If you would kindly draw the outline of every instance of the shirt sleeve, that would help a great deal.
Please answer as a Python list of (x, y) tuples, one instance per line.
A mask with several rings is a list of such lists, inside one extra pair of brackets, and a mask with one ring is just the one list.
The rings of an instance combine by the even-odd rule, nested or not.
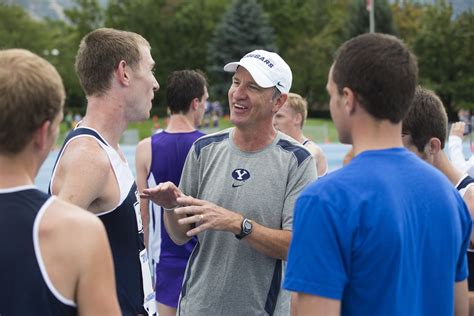
[(296, 203), (294, 224), (292, 241), (290, 247), (286, 274), (284, 284), (284, 288), (291, 291), (300, 292), (334, 299), (341, 300), (345, 286), (349, 278), (351, 243), (352, 233), (341, 214), (333, 209), (328, 201), (323, 201), (316, 195), (300, 197)]
[[(467, 173), (469, 168), (471, 167), (467, 161), (465, 159), (463, 152), (462, 144), (462, 140), (460, 137), (450, 135), (448, 141), (448, 150), (450, 158), (450, 159), (455, 167), (464, 173)], [(473, 165), (474, 161), (470, 163)]]
[(195, 151), (195, 145), (193, 145), (188, 153), (183, 169), (179, 185), (179, 187), (185, 195), (191, 196), (196, 198), (197, 196), (199, 185), (199, 168)]

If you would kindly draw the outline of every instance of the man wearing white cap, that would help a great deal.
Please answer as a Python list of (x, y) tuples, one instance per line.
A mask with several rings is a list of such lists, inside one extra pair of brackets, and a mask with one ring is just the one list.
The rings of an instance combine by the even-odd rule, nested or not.
[(199, 240), (187, 266), (178, 311), (180, 315), (289, 315), (289, 293), (280, 290), (283, 266), (282, 261), (286, 259), (291, 235), (294, 202), (300, 191), (317, 176), (314, 160), (306, 149), (289, 137), (273, 128), (272, 117), (286, 101), (292, 80), (291, 69), (278, 54), (258, 49), (246, 55), (240, 61), (227, 64), (223, 70), (235, 73), (228, 94), (231, 120), (235, 127), (203, 137), (196, 141), (188, 155), (180, 182), (179, 188), (168, 182), (159, 184), (156, 188), (144, 190), (142, 197), (151, 199), (168, 210), (164, 217), (167, 230), (174, 241), (180, 245), (196, 234)]

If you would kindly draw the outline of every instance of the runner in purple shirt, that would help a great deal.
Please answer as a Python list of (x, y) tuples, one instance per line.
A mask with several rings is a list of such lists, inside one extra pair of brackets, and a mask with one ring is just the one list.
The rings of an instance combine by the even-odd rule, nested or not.
[[(192, 70), (174, 71), (168, 79), (167, 94), (167, 100), (171, 113), (167, 128), (140, 142), (137, 147), (136, 156), (137, 183), (140, 192), (147, 187), (153, 187), (162, 182), (171, 181), (178, 186), (185, 160), (190, 149), (195, 140), (205, 134), (195, 129), (203, 117), (205, 105), (208, 95), (206, 78), (202, 73)], [(176, 315), (176, 309), (178, 302), (184, 273), (188, 259), (196, 243), (195, 238), (181, 246), (176, 245), (169, 236), (164, 225), (161, 207), (146, 200), (141, 200), (141, 209), (145, 230), (145, 237), (151, 259), (156, 269), (155, 280), (156, 299), (160, 316)]]

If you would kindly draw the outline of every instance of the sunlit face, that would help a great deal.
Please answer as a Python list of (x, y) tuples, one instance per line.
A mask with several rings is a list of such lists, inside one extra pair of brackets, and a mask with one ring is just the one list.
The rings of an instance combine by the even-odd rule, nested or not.
[(231, 86), (228, 92), (228, 97), (230, 112), (230, 121), (237, 127), (251, 126), (256, 127), (262, 124), (272, 126), (273, 115), (277, 110), (280, 105), (276, 105), (278, 98), (273, 98), (275, 88), (263, 88), (258, 85), (247, 70), (242, 67), (238, 67), (233, 77)]
[(206, 104), (206, 102), (209, 97), (207, 87), (204, 87), (204, 94), (199, 101), (199, 104), (197, 112), (195, 118), (194, 122), (195, 126), (198, 126), (202, 120), (204, 115)]
[(336, 83), (333, 81), (332, 76), (333, 67), (331, 67), (328, 78), (326, 89), (330, 98), (329, 106), (332, 119), (336, 128), (338, 132), (339, 139), (341, 143), (351, 143), (351, 137), (348, 129), (347, 128), (347, 124), (343, 107), (343, 96), (339, 94)]
[(140, 64), (130, 71), (132, 91), (130, 91), (131, 97), (131, 102), (129, 102), (128, 113), (129, 121), (141, 121), (149, 118), (150, 112), (152, 105), (152, 101), (154, 97), (154, 92), (159, 90), (159, 85), (154, 75), (155, 62), (152, 58), (149, 47), (145, 45), (140, 45)]
[(300, 126), (300, 122), (298, 119), (300, 115), (293, 110), (288, 104), (287, 101), (274, 116), (273, 119), (273, 126), (278, 130), (286, 134), (291, 136), (294, 132), (299, 130)]

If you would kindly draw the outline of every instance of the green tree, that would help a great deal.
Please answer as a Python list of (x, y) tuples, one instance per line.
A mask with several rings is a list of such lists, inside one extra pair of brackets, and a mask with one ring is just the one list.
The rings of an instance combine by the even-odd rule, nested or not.
[(289, 64), (293, 73), (292, 91), (300, 94), (308, 99), (310, 115), (320, 114), (327, 111), (327, 104), (328, 98), (325, 88), (328, 72), (332, 62), (334, 50), (348, 37), (345, 30), (348, 17), (349, 0), (258, 0), (269, 15), (277, 36), (277, 43), (280, 50), (280, 54)]
[[(199, 69), (204, 70), (206, 66), (207, 43), (216, 25), (228, 4), (229, 0), (199, 0), (195, 1), (175, 0), (112, 0), (106, 11), (106, 26), (137, 32), (146, 38), (151, 44), (153, 56), (157, 65), (156, 70), (156, 77), (160, 84), (160, 91), (155, 95), (153, 111), (164, 115), (166, 108), (165, 91), (167, 78), (172, 71), (183, 69)], [(143, 19), (144, 15), (148, 18)]]
[(60, 53), (50, 61), (57, 67), (61, 75), (65, 84), (67, 97), (66, 102), (66, 110), (72, 109), (75, 112), (85, 112), (85, 108), (87, 102), (74, 70), (75, 57), (81, 39), (88, 33), (95, 29), (103, 26), (103, 9), (97, 0), (74, 0), (75, 7), (63, 11), (68, 19), (68, 22), (60, 21), (53, 21), (49, 20), (48, 24), (52, 32), (53, 36), (51, 44), (58, 49)]
[(429, 88), (433, 89), (441, 98), (446, 108), (451, 120), (457, 119), (455, 113), (458, 108), (463, 107), (474, 108), (472, 94), (474, 79), (474, 71), (472, 63), (474, 36), (472, 28), (473, 23), (473, 11), (466, 12), (454, 20), (452, 6), (443, 0), (439, 0), (434, 4), (425, 6), (417, 37), (413, 46), (414, 51), (418, 58), (420, 73), (420, 83)]
[(17, 5), (8, 5), (0, 2), (0, 49), (11, 48), (22, 48), (27, 49), (37, 54), (44, 56), (47, 50), (51, 35), (44, 22), (33, 20), (23, 8)]
[(407, 45), (412, 46), (416, 40), (418, 32), (421, 26), (421, 18), (423, 14), (423, 5), (409, 1), (404, 0), (401, 4), (399, 0), (391, 6), (394, 22), (399, 32), (399, 35), (404, 41)]
[(65, 10), (66, 15), (70, 21), (72, 28), (73, 32), (75, 32), (78, 38), (80, 39), (85, 35), (95, 29), (103, 26), (104, 14), (102, 8), (97, 0), (74, 0), (75, 8)]
[(327, 110), (328, 96), (325, 89), (327, 81), (329, 69), (333, 61), (333, 55), (336, 50), (344, 40), (346, 35), (346, 30), (347, 11), (349, 4), (347, 0), (337, 0), (332, 2), (332, 7), (326, 7), (326, 12), (322, 11), (318, 14), (324, 15), (327, 22), (314, 34), (301, 40), (292, 47), (287, 52), (288, 59), (293, 70), (293, 86), (292, 91), (296, 92), (306, 97), (308, 101), (310, 113), (316, 111), (320, 113)]
[(227, 62), (239, 60), (245, 54), (256, 49), (264, 49), (276, 52), (274, 31), (270, 25), (268, 18), (256, 0), (235, 0), (224, 15), (221, 22), (217, 26), (213, 36), (209, 44), (208, 55), (208, 65), (207, 69), (211, 84), (212, 82), (211, 90), (216, 99), (223, 101), (227, 100), (226, 96), (230, 81), (230, 76), (223, 71), (223, 67)]
[[(348, 39), (361, 34), (368, 33), (370, 28), (369, 16), (370, 14), (366, 7), (366, 0), (353, 0), (349, 9), (350, 14), (347, 29), (347, 39)], [(392, 12), (389, 4), (387, 0), (376, 0), (374, 3), (374, 8), (375, 32), (397, 35), (398, 32), (393, 21)]]

